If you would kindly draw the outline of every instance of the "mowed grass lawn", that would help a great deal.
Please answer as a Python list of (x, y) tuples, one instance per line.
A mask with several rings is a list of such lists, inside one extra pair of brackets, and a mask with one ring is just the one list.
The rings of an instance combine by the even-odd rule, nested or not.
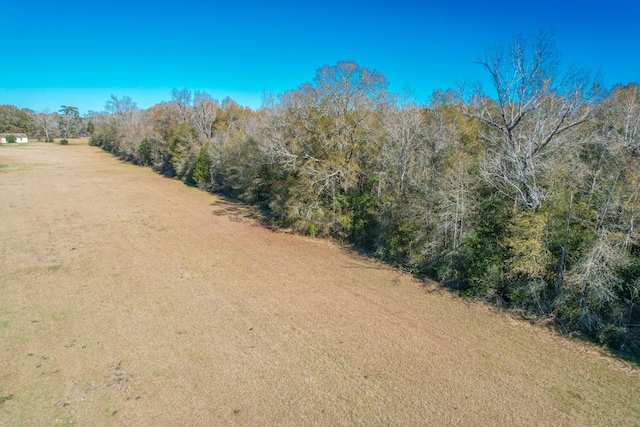
[(82, 425), (86, 426), (265, 425), (432, 425), (625, 426), (640, 425), (640, 375), (636, 366), (608, 356), (595, 347), (557, 336), (549, 330), (514, 319), (479, 304), (468, 303), (393, 269), (355, 255), (331, 243), (268, 230), (257, 223), (247, 209), (159, 175), (149, 169), (126, 164), (83, 141), (66, 145), (35, 143), (0, 147), (0, 426)]

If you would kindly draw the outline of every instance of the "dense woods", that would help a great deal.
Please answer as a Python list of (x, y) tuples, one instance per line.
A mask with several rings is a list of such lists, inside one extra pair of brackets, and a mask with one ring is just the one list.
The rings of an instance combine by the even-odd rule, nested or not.
[[(412, 273), (432, 278), (463, 295), (522, 312), (525, 316), (549, 318), (564, 332), (579, 334), (623, 352), (640, 355), (640, 89), (636, 83), (604, 88), (588, 72), (563, 68), (551, 40), (545, 35), (516, 40), (504, 50), (496, 49), (478, 61), (491, 80), (490, 89), (464, 88), (433, 93), (429, 105), (418, 104), (408, 89), (400, 94), (389, 93), (387, 79), (380, 73), (347, 61), (320, 68), (313, 80), (285, 93), (266, 96), (258, 112), (242, 107), (229, 98), (219, 102), (204, 92), (174, 89), (171, 100), (141, 111), (129, 97), (111, 97), (104, 113), (91, 115), (91, 142), (127, 161), (152, 167), (160, 173), (261, 208), (275, 224), (311, 236), (335, 238)], [(28, 131), (48, 135), (46, 119), (37, 115)]]

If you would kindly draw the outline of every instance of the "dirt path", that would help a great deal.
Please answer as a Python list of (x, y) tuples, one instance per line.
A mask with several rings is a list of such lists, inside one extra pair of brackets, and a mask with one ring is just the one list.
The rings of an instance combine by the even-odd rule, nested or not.
[(31, 144), (27, 146), (0, 146), (0, 425), (46, 426), (51, 425), (293, 425), (638, 425), (640, 418), (640, 375), (631, 366), (604, 356), (591, 347), (555, 337), (548, 332), (424, 287), (409, 277), (371, 261), (354, 256), (329, 243), (270, 231), (250, 220), (242, 208), (139, 167), (126, 164), (92, 146)]

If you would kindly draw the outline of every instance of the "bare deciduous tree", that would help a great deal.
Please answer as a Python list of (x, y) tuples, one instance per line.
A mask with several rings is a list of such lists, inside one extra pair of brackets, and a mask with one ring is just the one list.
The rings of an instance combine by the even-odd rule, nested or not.
[(616, 271), (629, 263), (628, 255), (616, 242), (611, 240), (607, 234), (602, 232), (589, 252), (569, 274), (566, 281), (568, 289), (577, 303), (579, 311), (575, 317), (578, 324), (584, 330), (593, 331), (603, 326), (603, 321), (601, 311), (605, 307), (616, 303), (618, 297), (615, 290), (622, 282)]
[(43, 133), (46, 141), (51, 141), (54, 135), (56, 128), (58, 124), (58, 118), (57, 114), (51, 113), (47, 110), (46, 110), (41, 113), (37, 114), (33, 114), (32, 116), (37, 125), (39, 129), (38, 134)]
[(120, 134), (124, 134), (130, 131), (133, 126), (137, 124), (140, 119), (140, 111), (138, 108), (136, 103), (128, 96), (124, 96), (120, 98), (112, 94), (105, 106), (106, 111), (111, 114), (111, 119), (115, 125), (117, 130)]
[(172, 103), (177, 107), (178, 117), (179, 124), (187, 124), (190, 120), (192, 101), (192, 95), (190, 90), (186, 89), (173, 89), (171, 93), (172, 97)]
[(193, 104), (193, 125), (201, 144), (212, 143), (214, 139), (215, 129), (214, 127), (218, 111), (220, 107), (218, 101), (214, 100), (208, 93), (198, 91), (194, 93)]
[(425, 164), (418, 164), (420, 156), (419, 151), (425, 147), (427, 139), (425, 133), (425, 126), (423, 109), (417, 106), (410, 92), (406, 89), (401, 97), (398, 107), (388, 108), (383, 115), (385, 134), (381, 152), (383, 163), (383, 167), (387, 176), (388, 185), (394, 196), (402, 198), (406, 196), (407, 189), (411, 181), (415, 177), (414, 168), (424, 168)]
[(550, 166), (546, 162), (551, 155), (570, 141), (569, 134), (590, 117), (593, 107), (592, 98), (598, 89), (587, 73), (578, 71), (561, 72), (559, 56), (556, 52), (551, 35), (541, 33), (534, 37), (526, 38), (516, 38), (508, 49), (496, 49), (478, 61), (489, 74), (495, 98), (492, 102), (485, 96), (476, 93), (471, 104), (466, 106), (466, 114), (486, 125), (483, 137), (488, 143), (489, 156), (485, 170), (485, 176), (492, 185), (518, 201), (525, 209), (534, 210), (539, 209), (546, 193), (540, 182), (544, 169)]

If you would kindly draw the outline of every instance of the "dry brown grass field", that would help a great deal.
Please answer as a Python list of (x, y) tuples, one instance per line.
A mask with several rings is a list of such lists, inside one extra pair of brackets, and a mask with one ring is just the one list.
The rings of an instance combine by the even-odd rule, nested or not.
[(149, 169), (127, 164), (96, 148), (73, 140), (70, 145), (36, 143), (0, 147), (0, 426), (67, 426), (372, 425), (416, 426), (425, 425), (631, 426), (640, 424), (640, 375), (637, 367), (611, 357), (587, 344), (570, 340), (477, 304), (468, 303), (383, 265), (352, 254), (334, 244), (266, 229), (254, 220), (247, 209), (154, 173)]

